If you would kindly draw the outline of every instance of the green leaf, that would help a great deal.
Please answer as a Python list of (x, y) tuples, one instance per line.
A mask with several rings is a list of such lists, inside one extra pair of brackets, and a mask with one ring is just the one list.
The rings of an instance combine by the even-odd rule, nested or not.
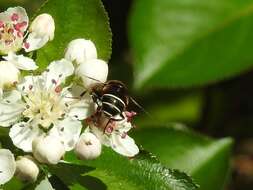
[(168, 167), (181, 170), (186, 172), (190, 174), (193, 178), (200, 186), (200, 190), (222, 190), (228, 175), (229, 171), (232, 141), (230, 138), (226, 138), (219, 140), (215, 140), (205, 137), (199, 135), (189, 131), (184, 128), (180, 125), (176, 125), (177, 128), (145, 128), (145, 130), (136, 130), (136, 133), (134, 135), (137, 142), (143, 145), (143, 147), (149, 151), (151, 151), (156, 155), (157, 155), (162, 164), (166, 165)]
[(252, 40), (253, 36), (253, 2), (249, 0), (244, 1), (238, 0), (218, 0), (214, 1), (206, 0), (190, 0), (186, 1), (170, 0), (136, 0), (133, 7), (130, 19), (130, 41), (135, 57), (135, 62), (134, 66), (135, 74), (135, 87), (171, 87), (175, 88), (182, 87), (189, 87), (197, 85), (202, 85), (215, 82), (238, 74), (252, 67), (253, 61), (253, 56), (252, 52), (253, 46)]
[[(74, 154), (68, 154), (64, 159), (76, 165), (69, 165), (66, 170), (66, 165), (55, 169), (51, 172), (55, 174), (72, 190), (86, 189), (97, 189), (101, 190), (105, 189), (112, 190), (152, 190), (192, 190), (198, 188), (186, 174), (178, 171), (169, 169), (161, 165), (155, 158), (155, 157), (148, 153), (143, 151), (137, 157), (129, 159), (119, 155), (108, 148), (104, 148), (102, 155), (98, 159), (91, 161), (81, 161), (77, 160)], [(72, 167), (78, 168), (80, 169), (72, 169)], [(80, 168), (85, 167), (84, 170)]]
[(111, 53), (111, 49), (112, 35), (110, 30), (109, 21), (107, 14), (100, 0), (70, 0), (66, 1), (58, 0), (48, 0), (41, 8), (36, 15), (43, 13), (48, 13), (52, 15), (55, 21), (55, 37), (53, 41), (48, 43), (48, 44), (37, 52), (37, 61), (40, 66), (45, 68), (51, 61), (60, 59), (64, 57), (64, 51), (70, 41), (77, 38), (83, 38), (92, 40), (95, 44), (98, 52), (98, 57), (103, 60), (108, 61), (110, 57)]

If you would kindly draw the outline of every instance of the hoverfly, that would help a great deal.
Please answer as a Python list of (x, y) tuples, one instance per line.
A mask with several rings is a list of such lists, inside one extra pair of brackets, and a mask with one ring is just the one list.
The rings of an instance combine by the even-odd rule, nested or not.
[[(92, 86), (89, 90), (89, 92), (94, 102), (96, 103), (97, 107), (96, 113), (91, 116), (91, 117), (86, 120), (88, 121), (92, 120), (91, 121), (95, 123), (99, 123), (98, 126), (105, 126), (104, 131), (106, 128), (111, 122), (120, 121), (124, 120), (126, 117), (129, 122), (136, 114), (136, 112), (128, 110), (129, 102), (133, 102), (134, 104), (140, 108), (145, 112), (146, 112), (130, 95), (129, 97), (128, 91), (125, 85), (121, 81), (115, 80), (110, 80), (105, 83), (103, 83), (92, 78), (87, 76), (90, 79), (97, 81), (97, 83)], [(103, 121), (102, 123), (99, 121)]]

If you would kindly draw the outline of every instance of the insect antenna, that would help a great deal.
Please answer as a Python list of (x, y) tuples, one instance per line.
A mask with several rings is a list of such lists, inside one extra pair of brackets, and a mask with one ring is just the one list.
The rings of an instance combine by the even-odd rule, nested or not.
[(92, 77), (85, 75), (83, 75), (87, 78), (93, 80), (99, 83), (101, 83), (105, 85), (105, 83)]

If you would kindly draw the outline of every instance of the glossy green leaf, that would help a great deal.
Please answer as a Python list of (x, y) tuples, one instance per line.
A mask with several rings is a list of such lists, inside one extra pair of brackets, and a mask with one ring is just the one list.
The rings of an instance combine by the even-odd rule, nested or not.
[(204, 137), (194, 133), (184, 128), (180, 125), (176, 125), (177, 128), (146, 128), (143, 130), (136, 131), (134, 134), (137, 142), (143, 145), (143, 147), (149, 151), (151, 151), (156, 155), (157, 155), (162, 164), (166, 165), (167, 167), (181, 170), (186, 172), (190, 174), (193, 178), (200, 186), (200, 190), (222, 190), (226, 181), (229, 171), (230, 161), (230, 157), (232, 141), (230, 138), (226, 138), (219, 140), (215, 140)]
[(64, 56), (64, 51), (70, 41), (77, 38), (83, 38), (92, 40), (95, 44), (98, 52), (98, 57), (104, 60), (108, 61), (110, 57), (111, 53), (111, 47), (112, 35), (110, 29), (107, 13), (106, 12), (101, 1), (99, 0), (68, 0), (63, 2), (62, 0), (47, 0), (45, 4), (41, 8), (36, 15), (43, 13), (48, 13), (52, 15), (55, 21), (56, 26), (55, 33), (55, 37), (53, 41), (48, 43), (48, 44), (37, 52), (37, 60), (38, 64), (42, 67), (46, 67), (51, 61), (63, 58)]
[(192, 0), (185, 1), (171, 0), (136, 0), (133, 7), (130, 19), (130, 40), (135, 59), (134, 69), (135, 71), (135, 85), (137, 88), (144, 87), (171, 87), (175, 88), (182, 87), (190, 87), (196, 85), (201, 85), (218, 81), (238, 74), (252, 67), (253, 63), (253, 53), (252, 55), (253, 44), (251, 39), (253, 39), (253, 2), (250, 0), (241, 1), (241, 0)]
[(74, 190), (85, 189), (97, 189), (101, 190), (105, 189), (112, 190), (152, 190), (189, 190), (198, 189), (189, 176), (177, 170), (172, 170), (162, 166), (160, 162), (158, 162), (154, 156), (146, 152), (141, 152), (137, 157), (129, 159), (117, 154), (110, 149), (104, 147), (103, 154), (99, 158), (93, 161), (78, 161), (73, 154), (68, 154), (64, 159), (76, 165), (64, 165), (54, 169), (52, 173), (56, 174), (70, 189)]

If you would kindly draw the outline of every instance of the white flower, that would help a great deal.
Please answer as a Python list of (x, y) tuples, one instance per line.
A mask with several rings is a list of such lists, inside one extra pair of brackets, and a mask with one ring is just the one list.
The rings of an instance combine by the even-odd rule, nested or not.
[(0, 54), (7, 54), (10, 52), (15, 52), (21, 49), (22, 47), (23, 42), (26, 29), (27, 29), (29, 20), (26, 12), (24, 8), (20, 7), (15, 7), (13, 8), (8, 8), (5, 12), (1, 12), (0, 15), (0, 33), (1, 31), (0, 40)]
[(76, 39), (72, 41), (71, 41), (66, 49), (65, 58), (75, 63), (77, 63), (76, 75), (82, 79), (84, 87), (88, 89), (89, 88), (94, 84), (98, 82), (98, 81), (102, 82), (106, 82), (108, 74), (108, 64), (104, 61), (100, 59), (97, 58), (97, 51), (95, 46), (93, 42), (89, 40), (81, 39)]
[[(121, 121), (112, 121), (106, 126), (96, 126), (91, 124), (93, 123), (89, 123), (89, 128), (85, 129), (89, 132), (91, 132), (97, 136), (97, 137), (103, 145), (110, 147), (116, 152), (120, 154), (128, 157), (132, 157), (138, 154), (139, 153), (139, 149), (132, 138), (127, 135), (127, 133), (132, 127), (131, 123), (127, 121), (127, 117), (125, 117), (125, 119)], [(101, 122), (104, 123), (108, 123), (106, 122)]]
[(20, 7), (16, 7), (12, 8), (8, 8), (5, 12), (0, 12), (0, 55), (9, 55), (3, 57), (5, 60), (0, 62), (0, 97), (2, 93), (2, 89), (6, 86), (9, 86), (18, 81), (19, 75), (19, 70), (34, 70), (38, 68), (35, 63), (31, 58), (25, 57), (22, 55), (16, 55), (15, 52), (19, 51), (23, 47), (27, 52), (38, 49), (45, 45), (47, 41), (52, 40), (54, 33), (54, 22), (51, 16), (46, 14), (40, 15), (36, 17), (30, 28), (30, 32), (31, 32), (28, 36), (27, 40), (25, 40), (25, 36), (27, 35), (26, 31), (28, 27), (29, 19), (26, 12), (24, 8)]
[(32, 146), (33, 150), (33, 154), (34, 156), (39, 162), (49, 164), (57, 164), (65, 154), (65, 149), (64, 145), (61, 141), (61, 139), (52, 135), (49, 135), (44, 137), (44, 136), (34, 139)]
[(96, 48), (94, 44), (91, 40), (80, 39), (76, 39), (74, 40), (73, 40), (69, 43), (65, 53), (65, 59), (67, 59), (78, 64), (80, 64), (92, 59), (97, 59), (97, 52)]
[(6, 127), (11, 126), (10, 132), (9, 134), (15, 146), (27, 152), (32, 152), (32, 143), (35, 138), (42, 136), (46, 133), (52, 134), (59, 137), (63, 143), (66, 151), (72, 150), (74, 147), (80, 135), (82, 126), (81, 121), (90, 115), (94, 110), (94, 104), (88, 93), (82, 96), (84, 89), (80, 87), (72, 85), (62, 88), (67, 77), (72, 75), (74, 71), (72, 63), (64, 59), (53, 62), (48, 66), (47, 70), (38, 76), (26, 76), (21, 83), (16, 86), (18, 90), (12, 91), (8, 93), (4, 93), (1, 101), (0, 99), (0, 126)]
[(94, 134), (89, 132), (86, 132), (82, 134), (75, 147), (75, 152), (80, 159), (89, 160), (97, 158), (101, 153), (101, 144), (100, 142)]
[(20, 7), (15, 7), (13, 8), (9, 8), (4, 12), (0, 12), (0, 54), (7, 54), (10, 52), (16, 52), (23, 47), (27, 52), (37, 49), (45, 45), (46, 42), (53, 39), (54, 33), (54, 22), (51, 16), (47, 14), (43, 14), (36, 17), (32, 24), (30, 28), (30, 33), (26, 42), (25, 40), (26, 32), (29, 23), (29, 19), (26, 12), (24, 8)]
[(24, 45), (24, 49), (28, 52), (28, 51), (32, 51), (38, 49), (42, 47), (49, 41), (53, 40), (54, 36), (55, 26), (54, 20), (51, 15), (47, 14), (43, 13), (45, 14), (38, 15), (34, 20), (31, 25), (29, 29), (30, 34), (28, 36)]
[(28, 156), (21, 156), (17, 158), (16, 163), (16, 170), (15, 174), (20, 180), (25, 181), (31, 182), (35, 182), (37, 178), (39, 173), (39, 169), (33, 158), (33, 157), (26, 155)]
[(16, 165), (14, 156), (9, 150), (5, 149), (0, 149), (0, 185), (4, 184), (10, 180), (14, 175), (16, 167)]

